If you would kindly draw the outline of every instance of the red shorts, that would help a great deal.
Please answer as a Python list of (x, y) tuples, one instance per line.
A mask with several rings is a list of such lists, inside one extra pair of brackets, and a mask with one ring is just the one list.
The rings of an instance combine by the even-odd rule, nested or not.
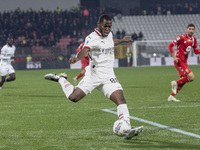
[(83, 68), (85, 71), (85, 66), (86, 68), (89, 64), (89, 60), (83, 58), (81, 61), (82, 66), (82, 70)]
[(179, 72), (179, 76), (182, 77), (183, 77), (189, 74), (190, 72), (191, 74), (191, 70), (188, 68), (188, 64), (186, 63), (180, 63), (182, 62), (175, 63), (174, 61), (174, 65)]

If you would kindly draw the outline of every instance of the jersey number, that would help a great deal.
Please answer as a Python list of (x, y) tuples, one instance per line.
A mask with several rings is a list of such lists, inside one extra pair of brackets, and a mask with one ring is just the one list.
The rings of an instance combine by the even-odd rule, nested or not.
[(117, 78), (110, 78), (111, 83), (118, 83), (118, 82)]

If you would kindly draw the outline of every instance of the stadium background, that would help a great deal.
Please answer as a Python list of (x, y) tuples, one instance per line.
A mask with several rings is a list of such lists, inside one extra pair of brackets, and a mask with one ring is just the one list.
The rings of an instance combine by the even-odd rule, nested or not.
[[(118, 0), (112, 1), (114, 0), (60, 0), (56, 1), (52, 0), (47, 1), (43, 0), (28, 1), (26, 0), (17, 0), (14, 2), (5, 0), (1, 0), (0, 11), (0, 48), (4, 45), (8, 36), (12, 36), (15, 40), (15, 44), (17, 48), (16, 53), (16, 60), (15, 69), (18, 70), (30, 69), (73, 68), (80, 68), (80, 63), (73, 67), (69, 65), (68, 60), (71, 56), (75, 55), (78, 46), (91, 31), (96, 27), (96, 23), (100, 14), (109, 14), (113, 20), (113, 27), (112, 32), (116, 38), (121, 38), (125, 36), (131, 36), (134, 41), (143, 41), (143, 44), (136, 47), (137, 51), (135, 58), (138, 66), (167, 65), (171, 57), (167, 47), (168, 43), (185, 32), (187, 24), (193, 23), (197, 26), (195, 36), (200, 35), (200, 31), (198, 26), (200, 23), (200, 11), (199, 9), (200, 1), (196, 0), (170, 0), (166, 1), (152, 0), (128, 0), (122, 1)], [(127, 66), (127, 45), (121, 45), (116, 47), (115, 46), (116, 67)], [(199, 64), (199, 56), (194, 56), (195, 61), (190, 64)], [(130, 65), (134, 66), (133, 61), (133, 54), (131, 53), (131, 60)], [(148, 43), (149, 40), (158, 41), (155, 43)], [(130, 52), (133, 51), (133, 46), (130, 44)], [(167, 40), (162, 42), (161, 40)], [(193, 57), (193, 53), (190, 55)]]

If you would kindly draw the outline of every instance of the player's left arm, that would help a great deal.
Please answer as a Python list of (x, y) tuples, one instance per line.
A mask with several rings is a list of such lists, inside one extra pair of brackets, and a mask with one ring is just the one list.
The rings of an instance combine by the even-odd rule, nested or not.
[(200, 46), (199, 44), (199, 48), (198, 50), (197, 44), (196, 37), (194, 40), (194, 47), (193, 45), (194, 52), (195, 54), (199, 54), (200, 52)]
[(114, 46), (118, 45), (122, 43), (126, 43), (133, 42), (133, 40), (129, 37), (125, 37), (122, 39), (113, 39), (114, 43)]
[(15, 64), (15, 53), (16, 47), (14, 45), (14, 52), (10, 59), (11, 59), (12, 64)]

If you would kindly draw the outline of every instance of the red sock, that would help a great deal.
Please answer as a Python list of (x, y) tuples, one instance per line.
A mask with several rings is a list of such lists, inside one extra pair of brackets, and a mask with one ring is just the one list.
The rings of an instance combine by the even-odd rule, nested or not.
[(186, 77), (184, 77), (176, 81), (178, 85), (184, 84), (188, 82), (190, 82), (190, 80)]
[(81, 74), (80, 72), (76, 78), (77, 79), (81, 78), (83, 76), (82, 72)]
[(180, 85), (178, 85), (177, 92), (177, 93), (181, 90), (185, 83), (184, 83)]
[(171, 95), (174, 96), (176, 95), (172, 92)]
[[(189, 79), (186, 77), (184, 77), (182, 78), (177, 81), (176, 81), (178, 85), (177, 91), (177, 93), (180, 91), (185, 84), (185, 83), (189, 82)], [(171, 95), (174, 96), (176, 95), (172, 92)], [(183, 81), (187, 81), (184, 83), (180, 84), (181, 81), (182, 83)], [(178, 83), (179, 83), (179, 84), (178, 84)]]

